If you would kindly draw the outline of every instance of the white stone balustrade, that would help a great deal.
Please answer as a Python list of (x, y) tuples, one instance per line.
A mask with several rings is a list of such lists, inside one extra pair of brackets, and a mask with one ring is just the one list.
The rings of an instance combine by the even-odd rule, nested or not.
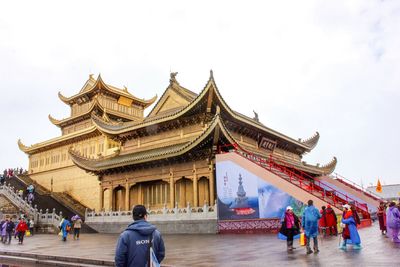
[(45, 213), (41, 210), (38, 211), (37, 206), (33, 207), (27, 200), (22, 198), (18, 193), (12, 186), (4, 184), (5, 185), (0, 185), (0, 194), (4, 195), (11, 202), (22, 211), (26, 213), (29, 216), (33, 217), (35, 220), (37, 225), (53, 225), (57, 228), (62, 218), (62, 211), (58, 216), (54, 208), (51, 213), (46, 209)]
[[(183, 208), (168, 208), (164, 204), (164, 208), (155, 210), (148, 208), (147, 210), (149, 214), (148, 221), (152, 222), (163, 221), (174, 221), (197, 220), (217, 220), (217, 206), (215, 203), (212, 207), (206, 204), (201, 207), (192, 207), (189, 205)], [(130, 222), (133, 220), (132, 215), (132, 211), (104, 211), (100, 212), (90, 211), (87, 210), (85, 214), (85, 222), (87, 223), (94, 222), (92, 223), (105, 222)]]

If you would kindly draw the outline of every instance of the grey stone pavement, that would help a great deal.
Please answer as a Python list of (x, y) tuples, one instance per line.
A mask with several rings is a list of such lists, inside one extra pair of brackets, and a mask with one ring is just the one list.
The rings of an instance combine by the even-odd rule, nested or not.
[[(319, 237), (321, 253), (317, 254), (305, 255), (305, 247), (298, 247), (293, 253), (287, 253), (285, 241), (278, 240), (275, 234), (267, 234), (249, 235), (245, 234), (235, 235), (163, 235), (166, 247), (166, 258), (162, 263), (169, 266), (249, 266), (253, 267), (262, 266), (388, 266), (400, 266), (400, 245), (392, 243), (388, 239), (381, 235), (377, 225), (359, 230), (362, 241), (363, 250), (353, 251), (350, 246), (346, 252), (338, 249), (339, 237)], [(70, 238), (65, 244), (55, 235), (37, 235), (27, 238), (22, 246), (14, 239), (11, 245), (0, 244), (0, 252), (23, 252), (36, 254), (112, 261), (114, 256), (116, 242), (119, 235), (111, 234), (83, 234), (78, 242)], [(30, 265), (18, 264), (18, 266), (40, 266), (38, 265)], [(0, 263), (6, 263), (0, 258)]]

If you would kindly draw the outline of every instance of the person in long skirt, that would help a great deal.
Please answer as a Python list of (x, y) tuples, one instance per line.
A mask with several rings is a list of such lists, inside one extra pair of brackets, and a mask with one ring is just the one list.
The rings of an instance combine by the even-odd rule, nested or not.
[(379, 225), (382, 235), (385, 235), (387, 230), (386, 227), (386, 210), (385, 203), (381, 201), (377, 211), (377, 218), (378, 216)]

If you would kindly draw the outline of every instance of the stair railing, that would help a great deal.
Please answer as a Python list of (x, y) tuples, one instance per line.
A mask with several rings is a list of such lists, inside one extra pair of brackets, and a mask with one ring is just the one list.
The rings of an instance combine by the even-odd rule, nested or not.
[(352, 181), (337, 173), (334, 173), (334, 179), (339, 180), (339, 181), (352, 187), (356, 190), (360, 191), (366, 195), (374, 199), (379, 201), (383, 200), (382, 197), (374, 193), (363, 188), (363, 187), (356, 183)]
[[(246, 149), (240, 148), (237, 144), (233, 144), (234, 149), (233, 151), (237, 154), (243, 157), (272, 172), (282, 178), (285, 179), (282, 175), (282, 173), (287, 176), (290, 182), (304, 190), (310, 191), (312, 193), (315, 191), (322, 193), (321, 197), (314, 194), (317, 197), (325, 201), (325, 198), (330, 199), (334, 202), (334, 206), (338, 207), (341, 205), (351, 202), (358, 209), (369, 214), (367, 205), (364, 203), (360, 203), (354, 199), (345, 194), (336, 190), (327, 184), (319, 181), (314, 180), (314, 177), (299, 170), (293, 166), (290, 166), (292, 169), (277, 163), (272, 157), (267, 158), (263, 158), (245, 150)], [(300, 175), (292, 170), (295, 170), (303, 175)], [(296, 181), (300, 184), (293, 183), (293, 181)]]

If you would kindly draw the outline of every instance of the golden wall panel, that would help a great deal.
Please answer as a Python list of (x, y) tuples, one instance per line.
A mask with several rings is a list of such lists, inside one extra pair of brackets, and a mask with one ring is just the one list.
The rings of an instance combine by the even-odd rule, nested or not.
[[(54, 192), (66, 192), (82, 203), (90, 208), (98, 210), (99, 208), (99, 197), (100, 191), (99, 186), (99, 182), (96, 176), (89, 174), (74, 165), (69, 167), (63, 168), (55, 170), (38, 173), (30, 175), (32, 179), (49, 190), (53, 189)], [(50, 184), (53, 179), (53, 185)]]

